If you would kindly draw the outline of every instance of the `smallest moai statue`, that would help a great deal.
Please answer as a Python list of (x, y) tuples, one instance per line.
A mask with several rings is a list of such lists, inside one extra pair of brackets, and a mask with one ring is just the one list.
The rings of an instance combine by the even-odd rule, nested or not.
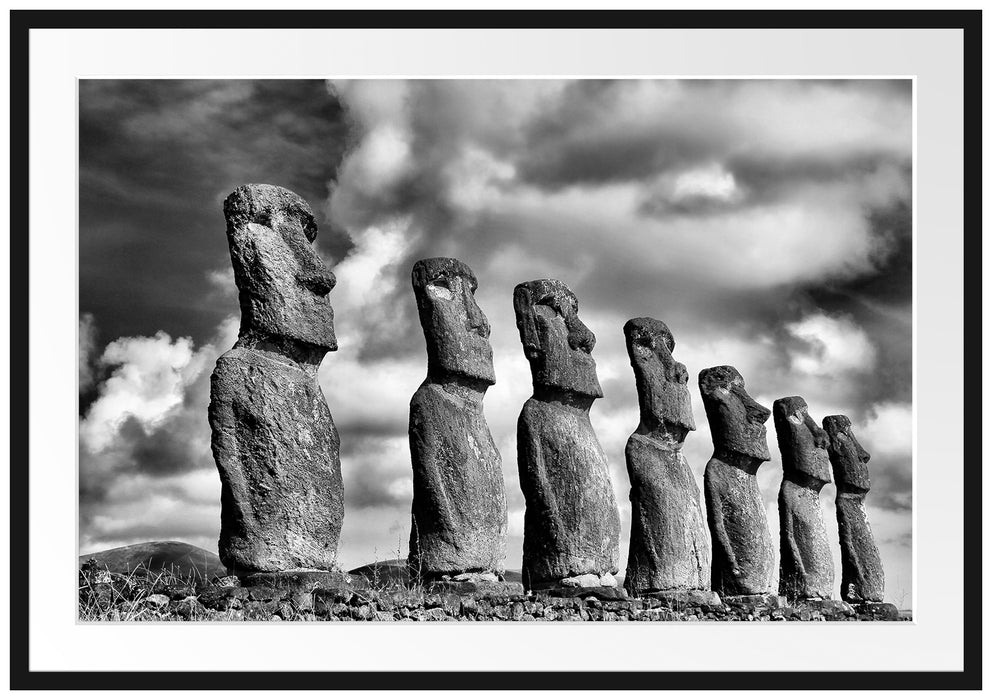
[(882, 602), (884, 590), (884, 574), (878, 549), (871, 530), (864, 502), (871, 485), (867, 465), (871, 456), (859, 443), (853, 432), (850, 419), (842, 414), (824, 417), (823, 426), (829, 438), (829, 456), (837, 488), (836, 505), (841, 551), (842, 571), (841, 598), (849, 603)]
[(778, 501), (780, 522), (780, 564), (779, 593), (795, 600), (831, 598), (834, 581), (833, 561), (818, 496), (823, 486), (831, 482), (830, 468), (827, 450), (828, 441), (827, 434), (809, 415), (807, 404), (800, 396), (777, 399), (773, 404), (773, 416), (784, 472)]

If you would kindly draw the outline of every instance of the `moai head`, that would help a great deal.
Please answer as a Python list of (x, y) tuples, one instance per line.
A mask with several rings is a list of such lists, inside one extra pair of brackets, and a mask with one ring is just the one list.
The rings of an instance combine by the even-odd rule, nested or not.
[(293, 341), (328, 351), (337, 349), (333, 311), (327, 296), (335, 284), (335, 277), (325, 266), (311, 245), (316, 236), (317, 228), (311, 208), (301, 197), (284, 188), (262, 184), (250, 184), (239, 187), (224, 201), (224, 212), (227, 222), (227, 233), (242, 314), (239, 337)]
[(743, 378), (736, 368), (729, 366), (718, 366), (702, 370), (699, 375), (699, 385), (714, 445), (715, 450), (733, 452), (762, 461), (771, 460), (767, 443), (765, 423), (770, 415), (770, 411), (752, 399), (746, 391)]
[(427, 344), (429, 375), (434, 379), (455, 376), (464, 377), (491, 385), (495, 382), (489, 323), (475, 300), (474, 293), (477, 287), (477, 281), (469, 266), (453, 258), (430, 258), (415, 262), (412, 273), (412, 283)]
[(675, 340), (666, 324), (653, 318), (636, 318), (627, 321), (623, 328), (626, 340), (627, 349), (634, 372), (640, 407), (642, 423), (661, 426), (674, 435), (680, 443), (688, 432), (695, 429), (688, 386), (688, 374), (684, 365), (673, 358)]
[(779, 448), (781, 452), (784, 472), (798, 472), (812, 478), (825, 483), (832, 482), (828, 456), (826, 450), (828, 443), (827, 433), (810, 417), (807, 404), (802, 397), (793, 396), (779, 399), (773, 403), (773, 414)]
[(834, 415), (823, 418), (823, 426), (829, 439), (828, 451), (838, 492), (868, 493), (871, 487), (867, 465), (871, 458), (870, 454), (861, 446), (853, 432), (850, 419), (844, 415)]
[(513, 298), (516, 321), (525, 353), (530, 363), (535, 388), (551, 388), (593, 398), (602, 397), (602, 393), (591, 352), (595, 344), (595, 336), (578, 317), (578, 304), (576, 296), (562, 281), (550, 279), (542, 279), (518, 284), (515, 289)]

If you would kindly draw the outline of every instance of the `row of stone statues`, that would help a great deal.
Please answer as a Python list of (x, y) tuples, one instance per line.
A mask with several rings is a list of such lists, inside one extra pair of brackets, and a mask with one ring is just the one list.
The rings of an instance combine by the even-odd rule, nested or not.
[[(713, 590), (725, 596), (772, 593), (775, 553), (757, 482), (757, 469), (770, 458), (764, 424), (773, 413), (785, 473), (778, 500), (781, 525), (779, 592), (794, 598), (829, 598), (835, 578), (818, 495), (834, 473), (842, 555), (842, 598), (851, 601), (881, 601), (884, 586), (882, 568), (864, 508), (869, 455), (859, 445), (845, 416), (830, 416), (818, 427), (801, 397), (778, 399), (770, 412), (747, 395), (741, 375), (730, 365), (702, 370), (699, 384), (715, 447), (704, 473), (705, 525), (699, 490), (681, 447), (694, 428), (686, 367), (672, 357), (676, 342), (666, 324), (651, 318), (634, 318), (623, 327), (637, 388), (641, 421), (625, 447), (633, 516), (625, 586), (637, 594)], [(213, 451), (222, 480), (221, 560), (234, 572), (333, 568), (344, 511), (338, 436), (317, 380), (317, 367), (326, 352), (337, 349), (328, 294), (336, 282), (311, 247), (317, 229), (309, 206), (291, 191), (268, 185), (243, 185), (223, 205), (243, 320), (235, 347), (219, 359), (212, 377), (210, 415)], [(489, 323), (474, 298), (478, 280), (466, 265), (452, 258), (430, 258), (414, 264), (412, 282), (429, 355), (427, 377), (411, 399), (409, 432), (414, 484), (409, 566), (421, 578), (482, 582), (502, 579), (506, 547), (507, 512), (501, 460), (482, 411), (485, 392), (495, 381)], [(523, 580), (530, 589), (609, 587), (618, 585), (620, 519), (606, 458), (588, 417), (592, 402), (602, 396), (592, 355), (596, 336), (579, 320), (577, 297), (562, 281), (545, 279), (518, 284), (512, 296), (517, 325), (533, 379), (533, 394), (524, 405), (517, 425), (517, 455), (520, 485), (526, 501), (523, 552)]]

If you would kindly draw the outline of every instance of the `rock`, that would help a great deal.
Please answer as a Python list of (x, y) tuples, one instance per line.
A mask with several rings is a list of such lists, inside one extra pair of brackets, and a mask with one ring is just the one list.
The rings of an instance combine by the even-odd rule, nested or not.
[(200, 590), (198, 597), (201, 603), (207, 608), (217, 610), (226, 610), (230, 607), (232, 599), (231, 594), (234, 589), (233, 587), (211, 586)]
[(578, 299), (562, 281), (545, 279), (518, 284), (514, 291), (514, 308), (522, 345), (531, 367), (534, 394), (525, 404), (518, 421), (517, 439), (518, 469), (526, 505), (523, 550), (524, 586), (533, 589), (554, 585), (562, 579), (585, 574), (616, 574), (619, 569), (619, 512), (611, 482), (607, 459), (589, 420), (589, 410), (594, 400), (602, 395), (591, 353), (596, 338), (578, 317)]
[(150, 595), (144, 599), (144, 603), (149, 607), (155, 609), (161, 609), (169, 605), (170, 599), (167, 595), (159, 593)]
[(865, 498), (871, 486), (867, 465), (871, 457), (862, 447), (853, 432), (850, 419), (842, 414), (824, 417), (823, 426), (829, 438), (828, 452), (837, 489), (836, 504), (842, 564), (841, 598), (852, 603), (864, 601), (879, 602), (883, 600), (885, 581), (880, 555), (869, 522), (865, 504)]
[(783, 466), (783, 479), (778, 497), (780, 528), (780, 559), (779, 593), (797, 600), (809, 598), (831, 598), (834, 581), (833, 559), (819, 501), (819, 492), (831, 479), (827, 449), (828, 439), (826, 432), (810, 417), (807, 404), (800, 396), (777, 399), (773, 405), (774, 422)]
[(849, 603), (842, 601), (830, 599), (807, 599), (799, 603), (800, 607), (809, 610), (818, 612), (829, 619), (848, 617), (856, 615), (856, 611)]
[(622, 600), (627, 598), (626, 590), (622, 587), (599, 586), (601, 587), (562, 587), (538, 589), (533, 591), (534, 595), (550, 597), (564, 597), (580, 598), (593, 597), (600, 600)]
[(444, 621), (448, 619), (446, 614), (444, 610), (440, 608), (433, 608), (426, 611), (424, 616), (424, 620), (429, 621)]
[(282, 597), (282, 592), (274, 588), (262, 585), (248, 587), (250, 601), (251, 600), (259, 601), (280, 600)]
[(865, 617), (872, 620), (887, 621), (901, 621), (903, 617), (895, 605), (890, 603), (868, 602), (861, 602), (854, 606), (857, 615)]
[(340, 571), (330, 571), (309, 570), (305, 571), (259, 572), (243, 575), (242, 580), (242, 586), (249, 588), (262, 587), (278, 591), (281, 597), (287, 598), (298, 592), (310, 593), (318, 589), (327, 590), (352, 591), (353, 577)]
[(411, 575), (425, 578), (470, 573), (503, 573), (506, 548), (507, 513), (501, 459), (483, 413), (483, 396), (495, 380), (489, 341), (490, 325), (473, 297), (478, 282), (468, 266), (453, 258), (432, 258), (418, 261), (413, 267), (412, 280), (427, 347), (428, 361), (427, 377), (411, 400), (409, 434), (413, 471), (413, 497), (409, 563)]
[(706, 466), (704, 474), (704, 493), (712, 545), (711, 588), (722, 596), (771, 593), (773, 588), (775, 552), (755, 474), (763, 462), (770, 460), (765, 427), (770, 411), (753, 400), (745, 390), (744, 379), (733, 366), (717, 366), (700, 371), (699, 385), (714, 444), (714, 453)]
[(215, 577), (212, 582), (213, 586), (224, 587), (236, 587), (240, 586), (240, 580), (237, 576), (230, 575), (226, 576), (220, 577)]
[(206, 607), (194, 595), (190, 595), (181, 600), (176, 606), (175, 613), (184, 619), (189, 620), (205, 616), (206, 614)]
[(434, 593), (455, 593), (460, 595), (482, 597), (521, 595), (525, 592), (522, 584), (516, 582), (500, 581), (447, 581), (439, 580), (424, 584), (427, 590)]
[(291, 191), (269, 185), (245, 185), (237, 189), (224, 202), (228, 241), (241, 304), (242, 320), (237, 344), (219, 359), (211, 379), (211, 400), (208, 413), (212, 432), (212, 450), (222, 481), (219, 556), (231, 573), (309, 568), (333, 569), (343, 514), (343, 490), (340, 468), (338, 435), (317, 378), (317, 369), (326, 352), (337, 349), (332, 310), (327, 297), (336, 281), (311, 246), (318, 228), (308, 204)]
[(719, 595), (712, 591), (700, 590), (687, 590), (678, 589), (657, 591), (641, 594), (649, 598), (660, 601), (671, 607), (709, 606), (716, 607), (722, 604)]
[(495, 583), (499, 581), (498, 576), (492, 572), (467, 572), (456, 575), (451, 579), (457, 582), (482, 583)]
[(749, 595), (727, 595), (721, 596), (721, 601), (725, 606), (743, 608), (759, 608), (786, 609), (787, 602), (784, 596), (773, 594), (751, 594)]
[(578, 576), (567, 577), (560, 580), (560, 585), (564, 587), (581, 587), (585, 588), (596, 587), (603, 585), (616, 586), (616, 579), (611, 575), (609, 577), (613, 582), (606, 584), (603, 583), (603, 577), (596, 574), (583, 574)]
[(707, 589), (711, 584), (711, 556), (698, 485), (682, 451), (686, 434), (695, 428), (687, 385), (688, 374), (684, 365), (673, 359), (675, 340), (664, 322), (649, 318), (634, 318), (623, 326), (627, 349), (634, 372), (640, 411), (640, 424), (628, 440), (625, 453), (627, 469), (631, 484), (632, 517), (629, 554), (624, 584), (631, 591), (686, 589)]

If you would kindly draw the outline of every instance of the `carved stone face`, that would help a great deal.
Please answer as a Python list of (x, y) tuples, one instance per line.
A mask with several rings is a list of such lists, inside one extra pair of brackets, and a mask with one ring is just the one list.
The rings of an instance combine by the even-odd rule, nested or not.
[(636, 318), (628, 321), (624, 326), (627, 349), (634, 370), (641, 412), (681, 434), (682, 439), (687, 432), (695, 429), (690, 396), (687, 386), (688, 374), (684, 365), (673, 358), (675, 341), (667, 325), (653, 318)]
[(828, 484), (832, 481), (828, 455), (826, 449), (828, 441), (825, 431), (810, 417), (807, 404), (801, 397), (793, 396), (776, 400), (773, 404), (774, 421), (779, 447), (782, 454), (783, 468), (786, 472), (796, 471)]
[(495, 381), (491, 346), (489, 342), (490, 328), (488, 321), (476, 302), (474, 295), (477, 285), (476, 279), (469, 267), (454, 258), (431, 258), (418, 261), (413, 267), (412, 280), (421, 322), (426, 337), (430, 373), (437, 375), (455, 375), (483, 381), (491, 386)]
[(744, 388), (744, 379), (733, 366), (718, 366), (702, 370), (699, 376), (699, 385), (715, 448), (732, 452), (764, 461), (771, 460), (767, 443), (765, 423), (772, 412), (751, 398)]
[(311, 209), (303, 199), (289, 190), (271, 185), (244, 185), (233, 192), (224, 202), (228, 238), (242, 313), (240, 336), (255, 335), (303, 343), (327, 350), (337, 350), (333, 310), (327, 296), (337, 282), (312, 247), (317, 228)]
[(550, 279), (543, 279), (519, 284), (514, 291), (514, 308), (524, 350), (531, 366), (534, 386), (565, 391), (588, 397), (597, 398), (603, 395), (597, 378), (595, 362), (590, 354), (595, 344), (595, 336), (578, 317), (578, 304), (576, 296), (562, 281)]
[(867, 464), (872, 457), (859, 443), (853, 432), (850, 419), (842, 414), (824, 417), (823, 426), (829, 438), (829, 455), (838, 491), (843, 492), (868, 493), (871, 487)]

